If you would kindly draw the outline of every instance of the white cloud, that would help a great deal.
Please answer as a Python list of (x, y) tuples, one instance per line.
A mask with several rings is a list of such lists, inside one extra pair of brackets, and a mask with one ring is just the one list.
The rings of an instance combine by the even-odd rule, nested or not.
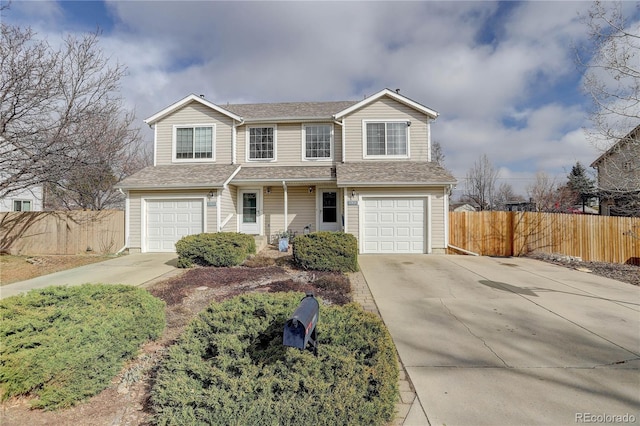
[[(432, 127), (434, 137), (444, 148), (447, 166), (461, 177), (484, 152), (506, 177), (523, 183), (541, 169), (558, 176), (578, 160), (588, 165), (597, 155), (582, 133), (586, 118), (584, 105), (565, 99), (556, 86), (577, 79), (572, 42), (584, 41), (586, 29), (577, 16), (590, 6), (583, 2), (540, 2), (499, 4), (492, 2), (140, 2), (109, 1), (109, 9), (115, 20), (113, 29), (103, 37), (102, 47), (129, 68), (129, 75), (123, 82), (123, 92), (130, 107), (135, 107), (140, 121), (190, 93), (202, 94), (215, 103), (360, 99), (385, 87), (401, 89), (401, 93), (442, 113)], [(524, 194), (524, 185), (513, 185)]]

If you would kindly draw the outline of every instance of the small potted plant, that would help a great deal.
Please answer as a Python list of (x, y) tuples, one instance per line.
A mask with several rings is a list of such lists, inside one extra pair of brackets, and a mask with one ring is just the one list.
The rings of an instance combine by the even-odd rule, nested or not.
[(278, 233), (278, 247), (280, 252), (287, 252), (289, 247), (290, 231), (283, 231)]

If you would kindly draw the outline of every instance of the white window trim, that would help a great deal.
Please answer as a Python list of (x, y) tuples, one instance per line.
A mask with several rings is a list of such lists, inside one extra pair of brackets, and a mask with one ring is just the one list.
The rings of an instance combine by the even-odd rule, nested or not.
[[(362, 139), (363, 159), (406, 159), (410, 158), (410, 125), (407, 126), (407, 155), (371, 155), (367, 154), (367, 124), (374, 123), (408, 123), (412, 120), (404, 119), (368, 119), (366, 120), (362, 120)], [(386, 134), (385, 136), (385, 142), (386, 140)]]
[[(216, 123), (209, 123), (205, 124), (179, 124), (173, 125), (172, 136), (172, 162), (175, 163), (213, 162), (217, 161), (216, 160)], [(191, 128), (195, 129), (197, 127), (212, 127), (212, 158), (204, 158), (182, 159), (177, 159), (177, 129), (182, 128)], [(195, 149), (194, 154), (195, 156)]]
[[(273, 162), (277, 161), (277, 124), (265, 124), (263, 125), (258, 125), (246, 126), (245, 133), (245, 157), (246, 162)], [(274, 140), (273, 143), (273, 158), (269, 158), (255, 159), (250, 158), (250, 129), (254, 128), (273, 128), (273, 136)]]
[[(301, 156), (302, 161), (317, 162), (332, 162), (334, 159), (334, 125), (331, 123), (308, 123), (301, 125), (302, 131), (301, 130), (302, 135)], [(330, 157), (306, 157), (306, 127), (316, 127), (319, 126), (330, 126)]]

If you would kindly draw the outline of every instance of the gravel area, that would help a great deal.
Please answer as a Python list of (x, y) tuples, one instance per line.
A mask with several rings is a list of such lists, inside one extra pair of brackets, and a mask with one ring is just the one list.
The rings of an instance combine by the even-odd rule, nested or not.
[(584, 261), (575, 257), (559, 254), (537, 253), (530, 253), (528, 257), (562, 266), (573, 269), (579, 269), (583, 271), (587, 270), (592, 273), (600, 276), (628, 283), (633, 285), (640, 286), (640, 266), (627, 264), (621, 264), (602, 262)]

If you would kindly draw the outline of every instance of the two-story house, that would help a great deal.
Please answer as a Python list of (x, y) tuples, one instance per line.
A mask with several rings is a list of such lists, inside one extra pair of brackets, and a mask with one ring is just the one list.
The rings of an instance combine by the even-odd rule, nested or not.
[(448, 196), (455, 177), (431, 160), (431, 122), (438, 116), (437, 112), (396, 92), (386, 89), (360, 101), (217, 105), (199, 96), (190, 95), (145, 120), (155, 130), (154, 164), (124, 180), (119, 186), (126, 194), (126, 240), (131, 252), (175, 251), (174, 243), (184, 235), (206, 232), (230, 231), (272, 237), (280, 231), (312, 232), (317, 230), (344, 231), (358, 237), (360, 253), (432, 253), (445, 251), (448, 237)]
[(597, 169), (597, 181), (600, 198), (600, 214), (604, 215), (625, 216), (640, 216), (640, 125), (638, 125), (624, 137), (619, 140), (590, 165)]

